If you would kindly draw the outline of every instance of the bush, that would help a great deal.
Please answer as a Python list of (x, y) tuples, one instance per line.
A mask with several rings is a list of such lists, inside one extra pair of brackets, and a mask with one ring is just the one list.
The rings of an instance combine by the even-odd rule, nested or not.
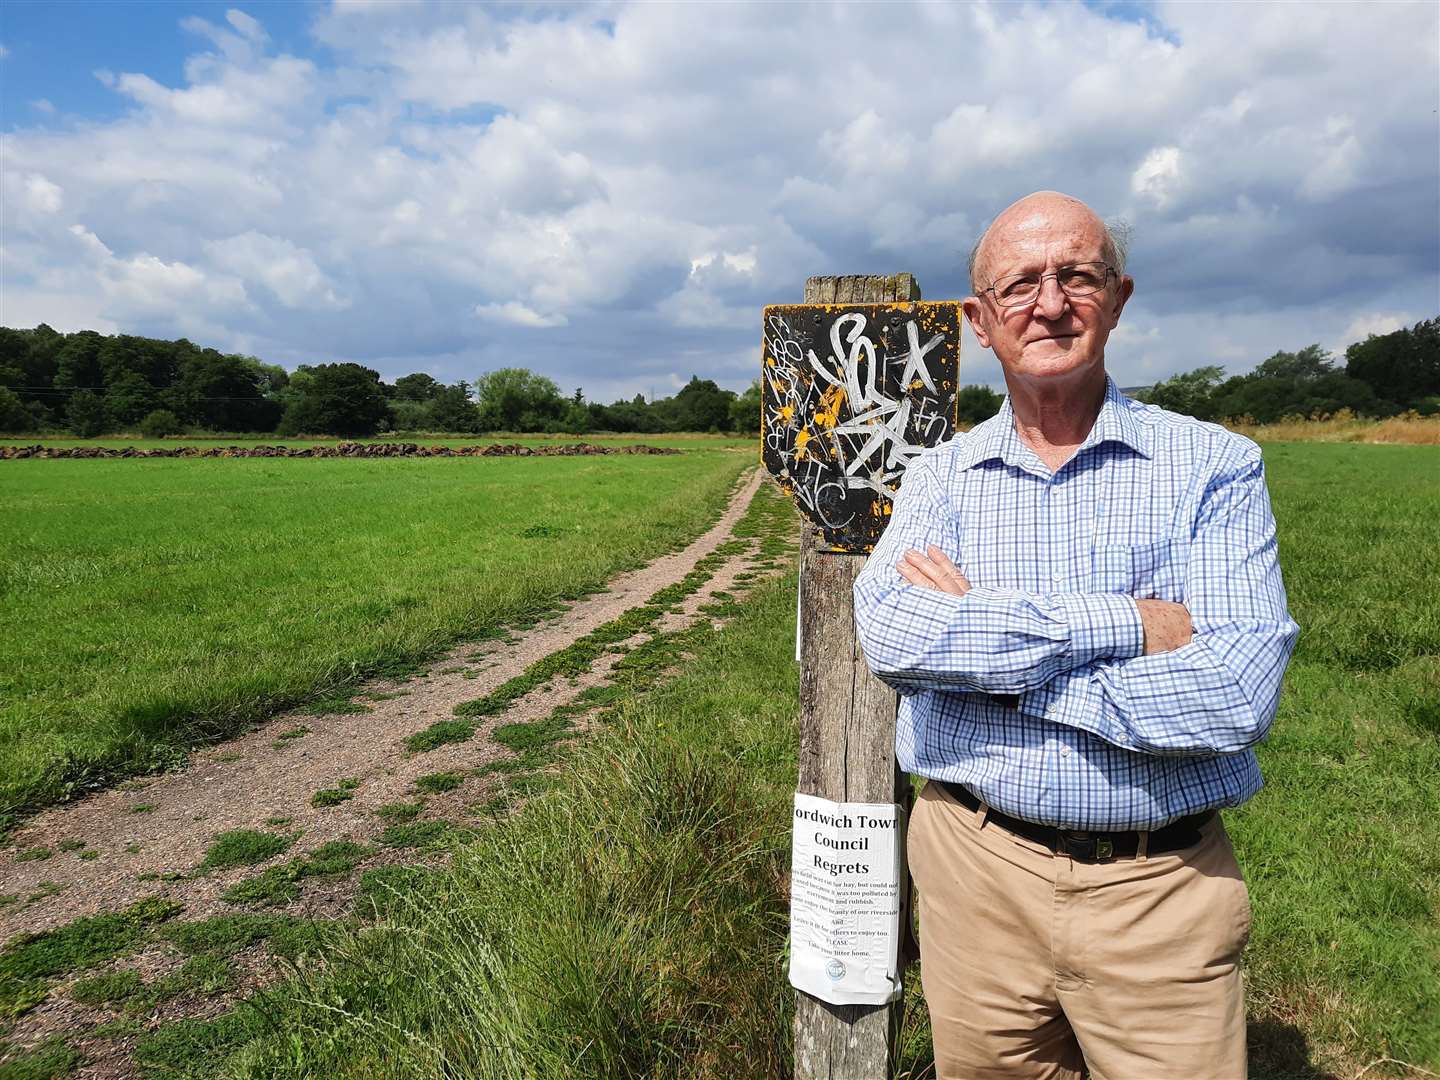
[(152, 411), (144, 417), (139, 426), (140, 433), (147, 439), (159, 439), (180, 434), (185, 430), (178, 417), (172, 411), (162, 409)]

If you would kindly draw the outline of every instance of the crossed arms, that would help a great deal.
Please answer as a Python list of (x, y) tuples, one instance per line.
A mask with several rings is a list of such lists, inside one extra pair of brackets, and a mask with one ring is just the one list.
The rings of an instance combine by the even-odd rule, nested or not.
[(958, 530), (930, 457), (912, 465), (891, 523), (855, 585), (856, 629), (872, 671), (903, 694), (926, 690), (1016, 695), (1020, 713), (1084, 730), (1120, 747), (1148, 754), (1207, 755), (1240, 752), (1263, 738), (1275, 714), (1283, 672), (1299, 631), (1288, 615), (1276, 557), (1275, 531), (1258, 451), (1212, 477), (1199, 503), (1184, 569), (1185, 604), (1105, 592), (1037, 593), (972, 584), (946, 554), (958, 551)]

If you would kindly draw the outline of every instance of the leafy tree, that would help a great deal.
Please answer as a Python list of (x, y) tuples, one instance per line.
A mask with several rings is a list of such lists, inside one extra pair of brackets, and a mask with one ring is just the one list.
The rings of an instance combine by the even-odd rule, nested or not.
[(70, 396), (67, 411), (67, 416), (70, 428), (76, 434), (82, 437), (93, 437), (106, 431), (108, 426), (108, 417), (104, 401), (100, 395), (91, 390), (78, 390)]
[(760, 430), (762, 394), (760, 380), (754, 380), (745, 392), (735, 397), (730, 404), (729, 430), (747, 434), (758, 434)]
[(107, 391), (126, 375), (135, 375), (137, 380), (129, 380), (133, 386), (141, 382), (154, 391), (170, 386), (175, 380), (180, 354), (194, 351), (195, 346), (187, 340), (181, 339), (175, 342), (166, 342), (129, 335), (116, 335), (102, 339), (97, 356)]
[(17, 392), (22, 388), (34, 385), (27, 381), (26, 369), (30, 358), (30, 335), (22, 331), (0, 326), (0, 385)]
[(0, 384), (0, 433), (13, 434), (31, 432), (35, 427), (35, 419), (17, 393), (6, 386)]
[(120, 368), (114, 376), (107, 378), (104, 401), (109, 423), (112, 430), (131, 429), (158, 404), (158, 394), (150, 382), (138, 371)]
[(273, 399), (289, 384), (289, 375), (282, 365), (266, 363), (255, 357), (237, 354), (239, 360), (252, 372), (254, 381), (264, 396)]
[(396, 380), (394, 387), (396, 398), (400, 400), (423, 402), (431, 400), (442, 387), (433, 377), (425, 373), (414, 373), (402, 377)]
[(548, 421), (558, 421), (565, 414), (567, 403), (552, 380), (523, 368), (503, 368), (480, 375), (475, 387), (480, 413), (480, 430), (541, 431)]
[(443, 386), (437, 384), (431, 393), (427, 408), (430, 420), (430, 430), (461, 433), (472, 433), (480, 430), (480, 411), (471, 398), (471, 388), (467, 382), (461, 381), (453, 385)]
[(179, 376), (168, 396), (176, 412), (188, 422), (216, 431), (256, 432), (273, 430), (282, 413), (282, 406), (266, 395), (264, 387), (271, 379), (257, 360), (235, 354), (222, 354), (213, 349), (193, 350), (182, 360)]
[(56, 370), (52, 384), (57, 388), (67, 390), (89, 389), (96, 392), (104, 387), (104, 379), (99, 359), (100, 348), (105, 339), (95, 331), (82, 331), (67, 336), (56, 351)]
[(1440, 316), (1385, 335), (1370, 335), (1365, 341), (1352, 344), (1346, 350), (1346, 374), (1369, 385), (1380, 398), (1394, 403), (1401, 408), (1418, 406), (1427, 398), (1440, 394)]
[(1209, 404), (1210, 415), (1218, 419), (1249, 417), (1260, 423), (1271, 423), (1288, 416), (1305, 417), (1348, 409), (1363, 415), (1382, 415), (1393, 410), (1377, 398), (1370, 386), (1335, 369), (1332, 357), (1318, 345), (1311, 345), (1294, 353), (1279, 351), (1259, 365), (1253, 373), (1228, 379), (1213, 391)]
[(730, 405), (736, 396), (731, 392), (720, 389), (713, 380), (703, 380), (693, 375), (691, 379), (673, 398), (672, 421), (674, 430), (689, 431), (716, 431), (728, 429), (730, 421)]
[(957, 393), (957, 413), (961, 423), (977, 424), (995, 415), (999, 410), (1004, 399), (1002, 395), (985, 386), (973, 385), (964, 387)]
[(637, 394), (632, 400), (616, 402), (608, 406), (593, 404), (589, 406), (591, 417), (591, 430), (602, 430), (623, 433), (654, 433), (665, 430), (665, 425), (657, 411), (646, 401), (643, 395)]
[[(41, 388), (53, 388), (57, 370), (57, 358), (68, 337), (59, 333), (46, 324), (42, 323), (29, 332), (29, 356), (23, 367), (26, 385)], [(22, 398), (26, 398), (27, 394), (21, 394)]]
[(1224, 379), (1223, 367), (1212, 365), (1172, 376), (1137, 394), (1138, 399), (1172, 411), (1207, 420), (1214, 419), (1211, 400), (1214, 392)]
[(1317, 344), (1312, 344), (1294, 353), (1278, 351), (1259, 365), (1251, 375), (1256, 378), (1291, 379), (1299, 380), (1314, 379), (1330, 373), (1335, 369), (1332, 355)]
[(296, 397), (287, 408), (280, 426), (280, 433), (290, 435), (304, 433), (358, 437), (372, 436), (391, 420), (390, 408), (382, 390), (378, 372), (354, 363), (319, 364), (307, 371), (308, 378), (302, 381), (292, 378), (292, 386), (301, 381)]
[(290, 376), (286, 389), (302, 394), (309, 390), (314, 383), (315, 375), (315, 367), (307, 364), (300, 364)]
[(391, 402), (393, 429), (398, 432), (414, 432), (435, 430), (429, 403), (399, 398)]
[(590, 410), (582, 403), (577, 403), (572, 400), (567, 405), (566, 411), (558, 426), (559, 431), (572, 434), (588, 434), (592, 428), (592, 420)]

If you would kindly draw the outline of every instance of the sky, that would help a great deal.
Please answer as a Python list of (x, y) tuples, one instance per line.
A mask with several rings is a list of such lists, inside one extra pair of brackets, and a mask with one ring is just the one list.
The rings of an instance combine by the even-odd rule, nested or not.
[[(1275, 352), (1317, 343), (1341, 355), (1348, 343), (1440, 315), (1440, 5), (1433, 3), (760, 3), (425, 4), (364, 0), (247, 3), (6, 1), (0, 8), (0, 325), (175, 337), (284, 364), (359, 361), (390, 379), (419, 370), (449, 383), (509, 365), (530, 368), (593, 400), (669, 395), (695, 374), (739, 391), (759, 374), (762, 305), (799, 302), (807, 275), (912, 271), (928, 299), (960, 299), (969, 291), (964, 262), (975, 237), (1002, 207), (1032, 190), (1060, 189), (1129, 224), (1135, 293), (1106, 353), (1120, 385), (1142, 385), (1210, 363), (1240, 374)], [(997, 361), (966, 335), (961, 382), (1002, 386)]]

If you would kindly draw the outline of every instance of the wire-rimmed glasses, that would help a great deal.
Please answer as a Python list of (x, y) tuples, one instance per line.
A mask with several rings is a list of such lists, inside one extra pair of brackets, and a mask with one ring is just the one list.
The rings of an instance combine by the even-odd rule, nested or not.
[(991, 292), (997, 304), (1006, 307), (1024, 306), (1035, 302), (1039, 297), (1044, 279), (1054, 277), (1058, 286), (1068, 297), (1079, 297), (1093, 294), (1105, 288), (1111, 274), (1119, 274), (1114, 268), (1103, 262), (1095, 261), (1063, 266), (1052, 272), (1043, 274), (1029, 273), (1011, 275), (998, 279), (984, 291)]

